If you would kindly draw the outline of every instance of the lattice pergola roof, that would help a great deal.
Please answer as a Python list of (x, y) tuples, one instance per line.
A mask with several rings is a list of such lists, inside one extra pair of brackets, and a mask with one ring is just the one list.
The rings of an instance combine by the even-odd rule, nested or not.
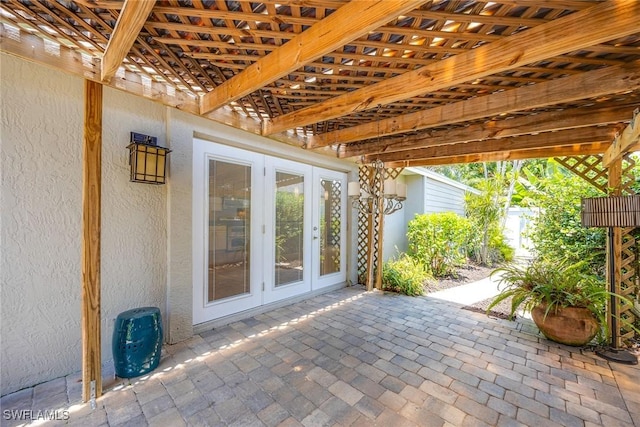
[(325, 150), (341, 157), (380, 158), (392, 165), (442, 164), (463, 161), (602, 153), (609, 147), (616, 131), (630, 121), (640, 99), (640, 1), (534, 0), (507, 1), (440, 0), (422, 1), (327, 0), (259, 1), (185, 0), (136, 1), (80, 0), (0, 0), (1, 50), (46, 64), (237, 127), (307, 149)]

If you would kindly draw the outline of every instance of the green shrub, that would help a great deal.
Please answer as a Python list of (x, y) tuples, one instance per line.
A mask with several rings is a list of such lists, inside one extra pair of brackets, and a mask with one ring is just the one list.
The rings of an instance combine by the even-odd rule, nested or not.
[(471, 228), (468, 220), (454, 213), (453, 212), (416, 215), (414, 219), (409, 222), (407, 235), (409, 246), (409, 254), (427, 268), (430, 273), (437, 277), (455, 274), (455, 267), (462, 265), (466, 262), (466, 245), (469, 239)]
[(468, 252), (467, 254), (469, 258), (474, 259), (477, 263), (488, 266), (496, 266), (513, 260), (515, 256), (515, 248), (508, 245), (507, 240), (503, 233), (496, 226), (490, 228), (488, 235), (488, 240), (486, 249), (483, 254), (479, 254), (482, 246), (478, 243), (482, 238), (477, 234), (471, 237), (469, 245), (467, 247)]
[(489, 242), (490, 254), (490, 265), (493, 265), (513, 261), (515, 254), (515, 248), (508, 245), (507, 240), (503, 233), (500, 230), (496, 229), (491, 233)]
[(540, 178), (528, 170), (523, 171), (528, 181), (522, 181), (518, 187), (519, 193), (523, 195), (522, 205), (539, 208), (539, 214), (533, 217), (532, 226), (528, 233), (537, 255), (549, 259), (560, 259), (567, 258), (574, 263), (584, 259), (590, 259), (592, 264), (603, 266), (605, 262), (604, 251), (606, 230), (602, 228), (587, 228), (582, 226), (580, 217), (581, 207), (581, 199), (585, 197), (596, 197), (604, 195), (593, 186), (580, 177), (569, 172), (554, 161), (550, 160), (547, 165), (544, 176)]
[(383, 265), (382, 280), (382, 286), (383, 290), (388, 290), (405, 294), (411, 296), (423, 295), (424, 292), (423, 285), (425, 281), (429, 276), (424, 267), (416, 260), (406, 254), (402, 254), (396, 259), (392, 259)]

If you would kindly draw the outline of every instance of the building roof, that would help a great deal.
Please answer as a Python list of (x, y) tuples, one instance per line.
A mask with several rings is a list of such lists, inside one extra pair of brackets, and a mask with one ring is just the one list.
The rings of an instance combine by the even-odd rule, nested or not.
[(410, 167), (404, 169), (403, 174), (410, 173), (420, 175), (425, 177), (451, 186), (474, 194), (481, 194), (481, 192), (475, 188), (450, 178), (446, 176), (428, 169), (424, 167)]

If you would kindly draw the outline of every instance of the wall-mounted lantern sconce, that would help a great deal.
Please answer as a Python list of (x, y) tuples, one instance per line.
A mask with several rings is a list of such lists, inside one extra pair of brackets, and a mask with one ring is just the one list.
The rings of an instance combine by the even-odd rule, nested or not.
[(168, 153), (172, 150), (157, 145), (157, 137), (150, 136), (134, 132), (130, 132), (130, 144), (128, 147), (130, 154), (129, 160), (130, 166), (130, 181), (135, 182), (153, 184), (162, 184), (166, 183), (166, 162)]

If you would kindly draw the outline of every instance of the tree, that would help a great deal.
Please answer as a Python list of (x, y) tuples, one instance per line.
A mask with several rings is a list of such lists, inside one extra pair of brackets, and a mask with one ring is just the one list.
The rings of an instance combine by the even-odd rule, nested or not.
[(485, 179), (479, 182), (477, 187), (481, 194), (467, 193), (465, 197), (465, 207), (466, 215), (470, 222), (472, 229), (477, 231), (470, 243), (471, 253), (475, 256), (476, 261), (484, 265), (491, 265), (490, 250), (491, 235), (502, 232), (500, 226), (502, 222), (504, 198), (503, 192), (504, 186), (501, 179), (496, 178), (492, 179)]

